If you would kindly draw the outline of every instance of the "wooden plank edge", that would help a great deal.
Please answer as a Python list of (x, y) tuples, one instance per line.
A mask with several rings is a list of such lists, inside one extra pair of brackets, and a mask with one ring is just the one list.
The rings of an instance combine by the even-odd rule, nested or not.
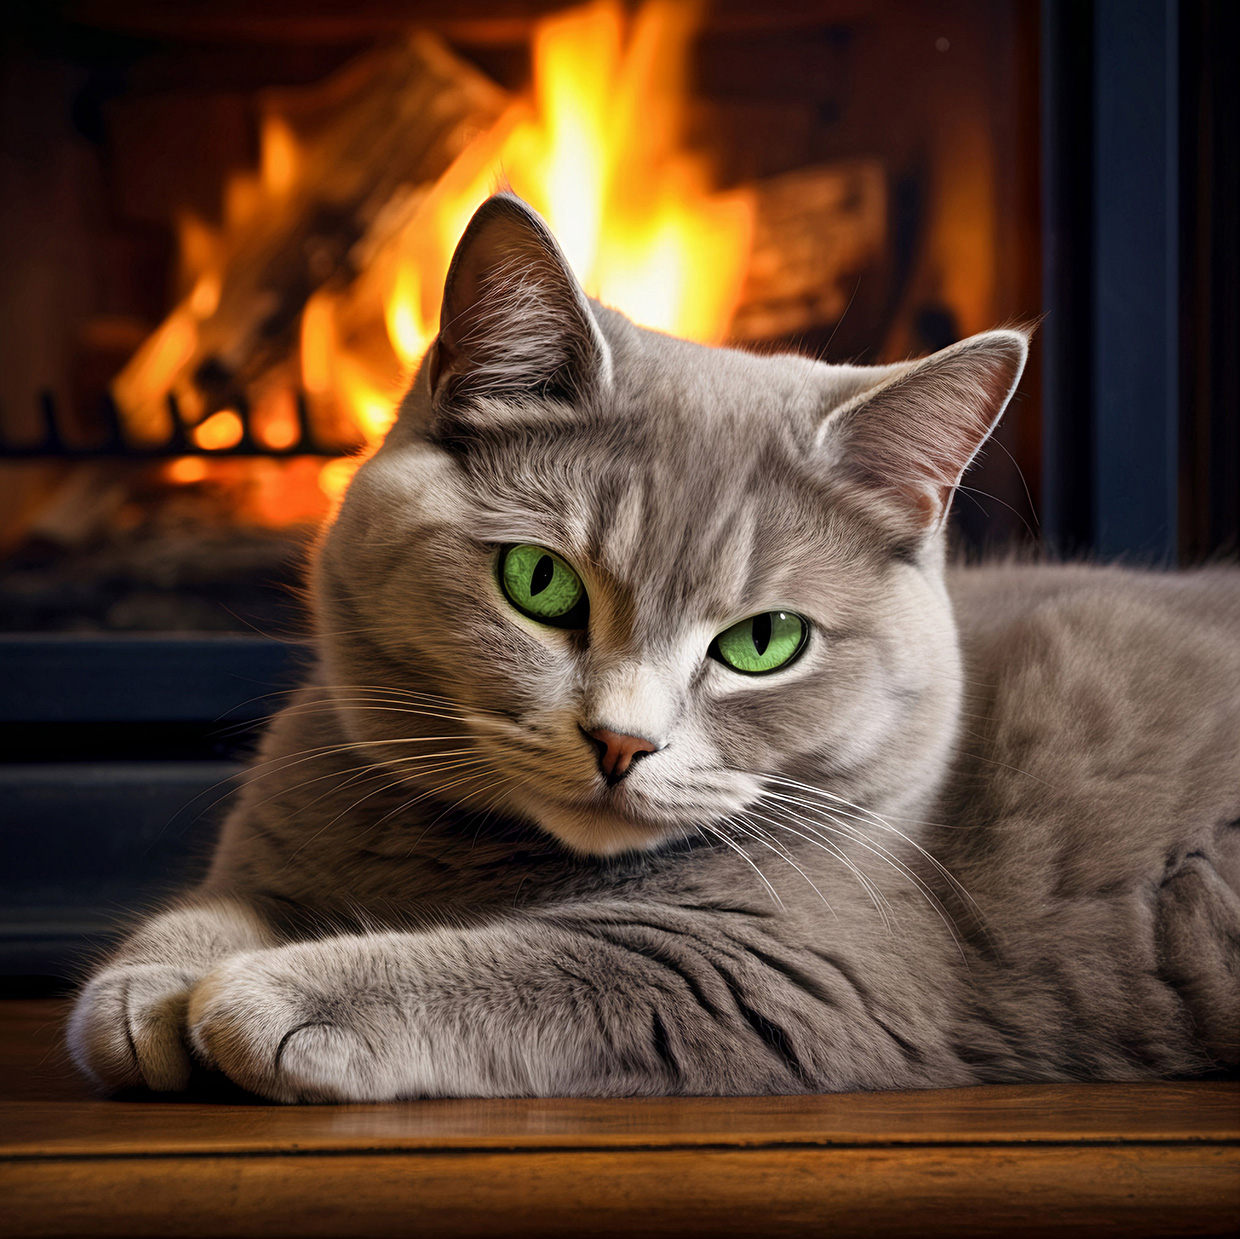
[(11, 1163), (0, 1167), (7, 1233), (15, 1236), (96, 1235), (338, 1236), (437, 1235), (447, 1236), (710, 1235), (798, 1235), (825, 1231), (845, 1235), (1037, 1235), (1053, 1225), (1057, 1236), (1107, 1232), (1134, 1236), (1226, 1234), (1240, 1223), (1240, 1155), (1214, 1148), (1072, 1149), (816, 1149), (429, 1153), (413, 1157), (344, 1156), (149, 1158)]

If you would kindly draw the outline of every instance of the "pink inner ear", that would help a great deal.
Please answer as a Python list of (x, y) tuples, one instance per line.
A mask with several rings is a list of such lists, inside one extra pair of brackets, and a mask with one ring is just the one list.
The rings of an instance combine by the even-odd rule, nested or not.
[(838, 427), (828, 430), (828, 441), (836, 444), (842, 470), (892, 499), (905, 520), (924, 530), (942, 523), (959, 479), (987, 438), (1008, 401), (1025, 362), (1026, 348), (1024, 337), (1015, 332), (994, 332), (963, 342), (924, 361), (842, 413)]
[(465, 342), (478, 336), (488, 306), (484, 291), (487, 273), (497, 271), (519, 251), (525, 238), (514, 236), (509, 222), (502, 217), (480, 222), (476, 230), (471, 225), (459, 245), (448, 275), (441, 310), (441, 323), (431, 373), (432, 392), (436, 392), (443, 377), (460, 370), (469, 362)]
[(456, 251), (446, 281), (439, 334), (430, 372), (433, 397), (453, 403), (484, 395), (515, 398), (556, 389), (562, 394), (584, 389), (599, 367), (601, 344), (583, 293), (545, 224), (529, 207), (510, 195), (500, 195), (486, 201), (472, 219)]

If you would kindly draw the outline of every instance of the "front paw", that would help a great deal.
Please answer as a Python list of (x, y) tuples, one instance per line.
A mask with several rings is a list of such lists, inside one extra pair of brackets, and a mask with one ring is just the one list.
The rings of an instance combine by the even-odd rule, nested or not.
[(281, 1102), (335, 1102), (391, 1099), (401, 1094), (397, 1027), (400, 1019), (353, 983), (354, 978), (339, 979), (341, 962), (319, 944), (301, 944), (231, 957), (202, 980), (192, 992), (189, 1007), (189, 1036), (197, 1055), (249, 1091)]
[(191, 1063), (185, 1039), (187, 1005), (194, 978), (178, 969), (163, 965), (113, 965), (94, 978), (76, 1000), (67, 1031), (68, 1046), (77, 1064), (101, 1089), (112, 1092), (136, 1085), (163, 1092), (183, 1091), (189, 1083)]

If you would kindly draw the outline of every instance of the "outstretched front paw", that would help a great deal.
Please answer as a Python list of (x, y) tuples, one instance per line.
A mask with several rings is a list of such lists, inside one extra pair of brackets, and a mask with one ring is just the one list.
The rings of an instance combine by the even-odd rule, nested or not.
[(160, 1092), (184, 1091), (189, 1081), (192, 1066), (185, 1039), (188, 998), (196, 978), (176, 968), (161, 964), (115, 965), (96, 976), (79, 996), (71, 1016), (67, 1034), (69, 1049), (81, 1069), (101, 1088), (111, 1092), (142, 1085)]
[(189, 1037), (197, 1055), (249, 1091), (283, 1102), (329, 1102), (391, 1099), (402, 1094), (399, 1082), (399, 1016), (352, 982), (334, 952), (315, 942), (232, 956), (203, 979), (192, 992), (189, 1009)]

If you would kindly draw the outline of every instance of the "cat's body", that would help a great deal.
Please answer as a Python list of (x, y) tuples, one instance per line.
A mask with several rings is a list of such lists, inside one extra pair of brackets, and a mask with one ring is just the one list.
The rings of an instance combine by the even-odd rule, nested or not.
[[(1197, 1072), (1240, 1059), (1240, 574), (1223, 569), (1176, 576), (1068, 566), (944, 570), (942, 528), (953, 485), (1007, 401), (1025, 353), (1015, 332), (979, 337), (920, 365), (867, 370), (706, 350), (651, 334), (585, 302), (535, 218), (501, 198), (479, 212), (449, 277), (444, 330), (383, 449), (361, 471), (317, 563), (321, 661), (314, 680), (275, 721), (202, 889), (140, 929), (83, 992), (70, 1031), (77, 1059), (102, 1084), (183, 1088), (192, 1052), (272, 1098), (786, 1092), (1076, 1078), (1128, 1079)], [(545, 575), (561, 560), (581, 590), (573, 609), (545, 620), (520, 602), (507, 556), (529, 546)], [(720, 642), (742, 629), (768, 663), (784, 624), (788, 656), (761, 674), (739, 670)]]

